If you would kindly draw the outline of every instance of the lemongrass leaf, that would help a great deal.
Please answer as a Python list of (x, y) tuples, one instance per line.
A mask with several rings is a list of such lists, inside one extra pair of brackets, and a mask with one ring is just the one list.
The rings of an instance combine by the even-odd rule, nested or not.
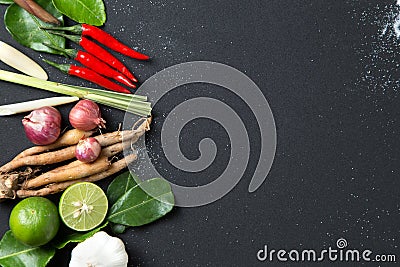
[(89, 99), (102, 104), (141, 116), (146, 116), (151, 114), (151, 105), (142, 99), (146, 99), (145, 97), (132, 94), (123, 94), (111, 91), (75, 86), (49, 81), (45, 81), (37, 78), (24, 75), (8, 71), (0, 70), (0, 80), (28, 86), (61, 94), (82, 98)]
[(77, 97), (50, 97), (52, 98), (47, 98), (29, 101), (11, 104), (5, 105), (0, 106), (0, 116), (10, 115), (15, 114), (31, 111), (42, 107), (49, 106), (56, 106), (70, 103), (78, 101), (80, 99)]

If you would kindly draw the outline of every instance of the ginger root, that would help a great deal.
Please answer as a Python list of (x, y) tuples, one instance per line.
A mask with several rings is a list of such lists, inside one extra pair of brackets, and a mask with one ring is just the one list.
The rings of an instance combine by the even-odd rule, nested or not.
[[(116, 155), (121, 153), (125, 148), (129, 148), (133, 144), (150, 129), (151, 118), (139, 119), (132, 130), (117, 131), (110, 133), (102, 134), (94, 136), (100, 143), (102, 147), (102, 152), (98, 159), (91, 163), (84, 163), (77, 160), (71, 161), (75, 156), (75, 149), (76, 145), (81, 138), (91, 136), (94, 132), (86, 132), (75, 130), (68, 131), (53, 144), (46, 146), (36, 146), (25, 150), (20, 153), (11, 161), (0, 167), (0, 200), (7, 199), (22, 198), (32, 196), (43, 196), (57, 193), (64, 190), (69, 186), (75, 183), (85, 181), (94, 182), (110, 176), (126, 168), (128, 164), (136, 160), (137, 156), (135, 153), (126, 155), (121, 159), (117, 160)], [(54, 167), (48, 171), (48, 166)], [(36, 166), (35, 171), (30, 167)], [(57, 163), (57, 166), (52, 166)], [(20, 170), (25, 167), (25, 170)]]

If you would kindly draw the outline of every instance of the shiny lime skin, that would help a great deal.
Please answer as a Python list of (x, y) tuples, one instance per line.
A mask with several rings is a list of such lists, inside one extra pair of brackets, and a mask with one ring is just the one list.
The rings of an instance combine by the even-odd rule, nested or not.
[(57, 233), (59, 228), (60, 222), (58, 210), (55, 204), (49, 200), (43, 197), (30, 197), (19, 202), (12, 210), (9, 221), (9, 225), (14, 237), (22, 243), (32, 246), (40, 246), (45, 244), (52, 240)]

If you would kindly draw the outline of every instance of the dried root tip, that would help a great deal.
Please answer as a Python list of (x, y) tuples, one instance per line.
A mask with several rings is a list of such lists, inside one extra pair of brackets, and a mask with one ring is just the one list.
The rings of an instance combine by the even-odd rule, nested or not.
[[(143, 118), (141, 119), (136, 122), (133, 126), (132, 130), (137, 131), (146, 131), (150, 130), (150, 125), (152, 121), (152, 117), (150, 116), (151, 117)], [(138, 125), (140, 126), (137, 126)]]
[(143, 118), (137, 121), (132, 128), (132, 130), (130, 133), (123, 136), (123, 141), (125, 142), (130, 141), (132, 145), (133, 144), (137, 142), (139, 138), (145, 134), (145, 132), (150, 130), (150, 126), (152, 119), (152, 117), (147, 117), (149, 118)]
[(5, 174), (7, 175), (2, 175), (2, 177), (0, 179), (0, 199), (13, 199), (16, 197), (15, 194), (15, 190), (17, 189), (18, 185), (19, 175), (17, 174)]
[(147, 118), (143, 118), (137, 121), (134, 125), (131, 130), (117, 131), (110, 133), (94, 136), (99, 142), (103, 147), (108, 146), (124, 141), (124, 142), (132, 139), (132, 142), (136, 142), (140, 136), (142, 136), (144, 132), (150, 130), (151, 117)]
[(35, 171), (28, 167), (25, 171), (12, 173), (8, 173), (0, 174), (0, 200), (5, 199), (14, 199), (16, 196), (15, 191), (19, 188), (19, 184), (20, 182), (30, 178), (31, 177), (35, 174)]

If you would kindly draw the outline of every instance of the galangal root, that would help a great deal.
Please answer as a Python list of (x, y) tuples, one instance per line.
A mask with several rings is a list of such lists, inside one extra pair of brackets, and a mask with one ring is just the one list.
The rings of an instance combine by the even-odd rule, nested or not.
[[(0, 200), (6, 199), (23, 198), (33, 196), (43, 196), (60, 192), (64, 190), (69, 186), (75, 183), (84, 181), (91, 182), (95, 182), (110, 176), (124, 169), (129, 164), (137, 159), (137, 155), (133, 153), (126, 155), (121, 159), (117, 159), (116, 155), (121, 153), (126, 148), (130, 148), (144, 133), (150, 129), (151, 118), (143, 118), (136, 123), (132, 130), (119, 131), (93, 136), (98, 140), (102, 147), (101, 153), (98, 159), (91, 163), (84, 163), (75, 159), (75, 149), (78, 142), (82, 138), (91, 136), (94, 132), (85, 132), (74, 129), (66, 132), (55, 143), (45, 146), (37, 146), (26, 149), (9, 162), (0, 167)], [(50, 166), (54, 164), (58, 165), (52, 169), (44, 172), (39, 171), (40, 167)]]

